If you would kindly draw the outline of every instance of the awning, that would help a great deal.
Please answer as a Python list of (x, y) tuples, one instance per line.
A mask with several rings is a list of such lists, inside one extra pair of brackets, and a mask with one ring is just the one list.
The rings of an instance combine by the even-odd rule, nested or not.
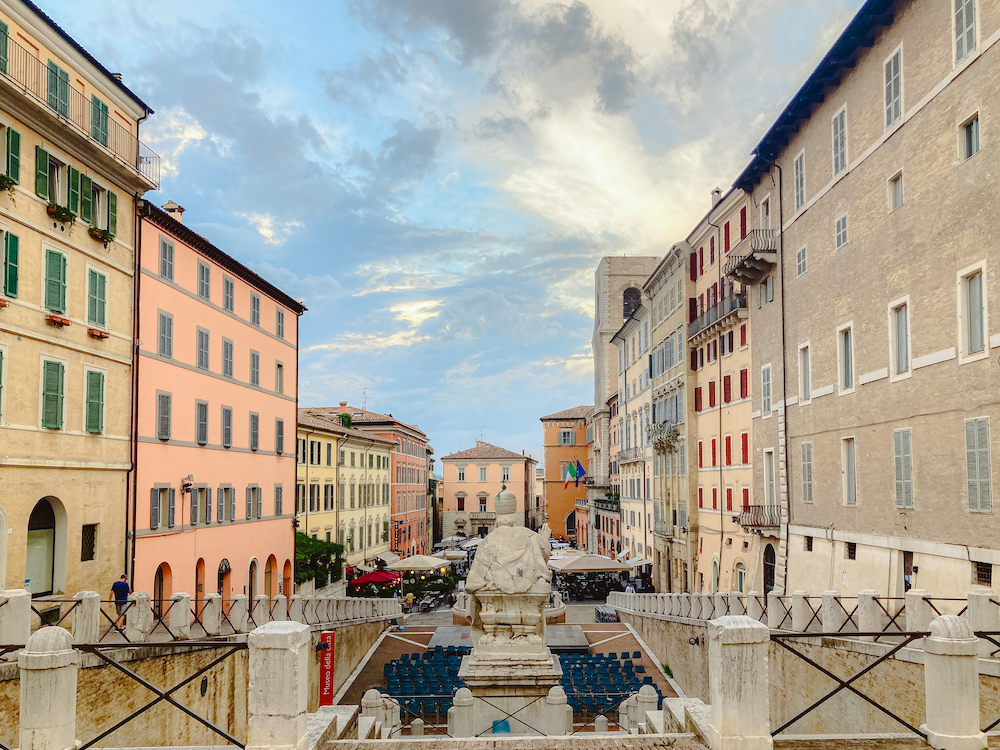
[(651, 565), (653, 563), (649, 560), (640, 558), (640, 559), (629, 560), (628, 563), (631, 567), (636, 568), (647, 565)]
[(391, 564), (398, 561), (400, 559), (399, 555), (393, 552), (389, 551), (385, 551), (376, 555), (371, 559), (380, 559), (386, 563)]
[(621, 560), (622, 560), (628, 556), (629, 552), (627, 549), (621, 551), (616, 555), (616, 559)]

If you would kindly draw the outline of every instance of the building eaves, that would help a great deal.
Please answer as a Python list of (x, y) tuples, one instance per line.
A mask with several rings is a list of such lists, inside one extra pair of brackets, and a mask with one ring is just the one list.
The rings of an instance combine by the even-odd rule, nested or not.
[(539, 421), (557, 421), (571, 419), (585, 419), (594, 407), (591, 405), (582, 405), (541, 417)]
[(524, 454), (514, 452), (504, 448), (487, 443), (479, 442), (475, 447), (440, 457), (442, 461), (447, 460), (479, 460), (502, 459), (510, 459), (534, 461), (531, 457)]
[(386, 439), (375, 436), (370, 433), (345, 427), (337, 419), (330, 419), (324, 416), (312, 413), (307, 409), (298, 409), (297, 420), (299, 427), (309, 427), (329, 432), (344, 437), (351, 437), (384, 445), (391, 448), (395, 443)]

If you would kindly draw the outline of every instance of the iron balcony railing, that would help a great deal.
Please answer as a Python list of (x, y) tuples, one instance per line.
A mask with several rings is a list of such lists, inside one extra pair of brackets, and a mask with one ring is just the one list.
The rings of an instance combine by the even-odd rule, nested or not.
[(689, 338), (693, 337), (705, 329), (732, 313), (741, 309), (747, 309), (747, 297), (746, 292), (739, 292), (726, 297), (710, 308), (693, 322), (689, 324)]
[(638, 447), (638, 446), (618, 451), (617, 462), (622, 463), (644, 459), (644, 451), (643, 447)]
[(6, 43), (7, 58), (0, 56), (0, 79), (5, 79), (27, 95), (50, 108), (58, 117), (94, 143), (104, 148), (117, 160), (135, 171), (158, 188), (160, 177), (160, 157), (111, 116), (107, 109), (69, 84), (67, 79), (60, 77), (59, 72), (44, 63), (28, 50), (18, 44), (2, 32), (3, 39)]
[(475, 511), (470, 513), (470, 521), (493, 521), (496, 517), (496, 513), (487, 511)]
[(760, 505), (743, 506), (737, 520), (739, 524), (744, 527), (761, 528), (778, 527), (780, 524), (780, 512), (778, 506)]
[(748, 259), (758, 253), (777, 253), (777, 234), (775, 230), (765, 229), (753, 229), (748, 232), (747, 236), (740, 241), (733, 249), (723, 271), (724, 275), (732, 275)]

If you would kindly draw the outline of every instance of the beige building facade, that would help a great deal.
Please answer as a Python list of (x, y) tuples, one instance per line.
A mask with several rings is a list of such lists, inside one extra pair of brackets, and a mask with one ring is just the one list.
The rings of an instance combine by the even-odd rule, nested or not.
[[(776, 493), (790, 516), (778, 564), (787, 555), (787, 576), (778, 575), (779, 591), (834, 589), (849, 596), (868, 588), (896, 597), (912, 586), (939, 596), (963, 596), (972, 586), (993, 586), (1000, 561), (1000, 532), (992, 492), (996, 475), (1000, 328), (990, 310), (1000, 291), (997, 279), (998, 187), (995, 175), (1000, 158), (990, 121), (1000, 97), (999, 2), (992, 0), (933, 2), (867, 2), (766, 134), (736, 185), (752, 193), (751, 205), (771, 207), (771, 230), (781, 232), (734, 258), (728, 274), (751, 285), (753, 325), (755, 493)], [(754, 227), (769, 228), (759, 209), (753, 211)], [(777, 466), (774, 475), (762, 458), (770, 453)]]

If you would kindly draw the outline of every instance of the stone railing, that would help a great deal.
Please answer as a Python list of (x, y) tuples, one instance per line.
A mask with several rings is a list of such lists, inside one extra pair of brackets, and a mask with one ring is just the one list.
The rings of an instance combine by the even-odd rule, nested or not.
[(393, 619), (402, 616), (401, 603), (396, 599), (311, 596), (255, 596), (252, 600), (245, 595), (237, 595), (227, 601), (217, 594), (209, 594), (195, 603), (187, 593), (175, 593), (168, 600), (156, 601), (143, 591), (130, 594), (124, 613), (124, 627), (119, 630), (115, 626), (119, 619), (114, 602), (102, 601), (96, 592), (79, 592), (75, 597), (61, 600), (32, 600), (30, 593), (22, 589), (0, 591), (0, 645), (18, 645), (26, 643), (31, 633), (41, 626), (39, 604), (47, 605), (43, 610), (47, 617), (58, 606), (58, 626), (70, 631), (73, 643), (139, 643), (224, 637), (249, 632), (270, 622), (291, 621), (311, 626)]

